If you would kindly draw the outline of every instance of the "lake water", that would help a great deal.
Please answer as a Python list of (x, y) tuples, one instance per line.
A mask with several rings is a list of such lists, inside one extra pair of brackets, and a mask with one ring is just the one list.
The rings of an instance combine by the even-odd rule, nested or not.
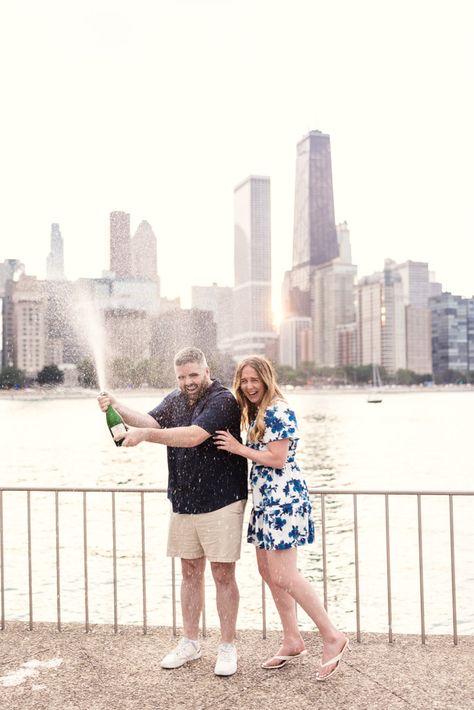
[[(473, 490), (472, 435), (473, 391), (447, 391), (385, 392), (383, 404), (368, 404), (364, 392), (291, 391), (286, 396), (297, 413), (300, 429), (299, 461), (310, 486), (328, 488), (414, 490)], [(1, 444), (1, 486), (166, 487), (166, 448), (150, 444), (123, 450), (114, 446), (94, 397), (29, 399), (4, 396), (0, 399)], [(398, 496), (390, 499), (390, 520), (393, 626), (394, 634), (420, 631), (417, 511), (416, 496)], [(422, 499), (424, 583), (427, 633), (452, 633), (449, 510), (446, 496), (430, 496)], [(366, 631), (387, 631), (387, 612), (384, 497), (361, 496), (358, 503), (360, 564), (361, 626)], [(355, 627), (355, 588), (352, 496), (331, 496), (326, 503), (329, 612), (339, 626), (351, 632)], [(142, 594), (140, 494), (124, 493), (116, 494), (118, 601), (119, 623), (142, 623)], [(87, 499), (89, 600), (90, 623), (113, 623), (111, 494), (91, 493)], [(55, 520), (54, 493), (34, 493), (31, 497), (32, 579), (34, 620), (56, 620)], [(29, 618), (26, 493), (3, 493), (5, 614), (7, 619)], [(81, 493), (61, 493), (59, 500), (62, 621), (84, 621), (83, 507)], [(165, 556), (168, 504), (163, 494), (145, 494), (148, 625), (171, 625), (170, 561)], [(454, 498), (458, 633), (474, 633), (474, 496)], [(241, 593), (240, 628), (261, 626), (261, 592), (253, 547), (244, 542), (237, 573)], [(314, 545), (299, 549), (299, 566), (322, 594), (322, 546), (319, 534)], [(129, 406), (142, 411), (149, 411), (161, 398), (155, 394), (130, 393), (123, 396)], [(217, 626), (213, 584), (209, 574), (206, 583), (208, 625)], [(268, 596), (268, 626), (278, 628), (278, 620)], [(315, 519), (320, 532), (320, 500), (315, 496)], [(310, 620), (300, 612), (301, 627), (312, 628)]]

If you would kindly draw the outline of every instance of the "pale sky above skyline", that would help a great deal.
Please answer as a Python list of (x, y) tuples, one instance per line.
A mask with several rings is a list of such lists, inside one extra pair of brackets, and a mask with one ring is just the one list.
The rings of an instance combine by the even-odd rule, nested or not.
[(118, 209), (130, 212), (133, 232), (143, 218), (150, 222), (158, 238), (158, 267), (165, 297), (181, 296), (184, 307), (190, 304), (190, 285), (233, 284), (233, 187), (249, 174), (270, 175), (272, 187), (272, 231), (274, 300), (278, 300), (284, 269), (291, 268), (296, 142), (312, 128), (331, 135), (336, 220), (349, 222), (353, 257), (359, 278), (383, 267), (383, 258), (425, 260), (445, 289), (466, 296), (474, 295), (472, 205), (474, 152), (473, 31), (474, 10), (471, 0), (325, 0), (42, 0), (17, 0), (0, 8), (1, 113), (0, 188), (0, 259), (20, 258), (29, 272), (44, 279), (52, 222), (59, 222), (64, 240), (66, 277), (99, 276), (108, 266), (109, 212)]

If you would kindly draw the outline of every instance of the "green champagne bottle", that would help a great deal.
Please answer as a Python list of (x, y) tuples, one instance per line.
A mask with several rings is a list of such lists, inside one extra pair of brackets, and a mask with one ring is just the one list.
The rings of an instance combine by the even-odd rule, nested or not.
[[(125, 434), (127, 431), (127, 427), (119, 413), (110, 405), (109, 405), (106, 411), (106, 421), (112, 437), (114, 437), (120, 434)], [(114, 439), (116, 446), (122, 446), (122, 440), (118, 440), (118, 441)]]

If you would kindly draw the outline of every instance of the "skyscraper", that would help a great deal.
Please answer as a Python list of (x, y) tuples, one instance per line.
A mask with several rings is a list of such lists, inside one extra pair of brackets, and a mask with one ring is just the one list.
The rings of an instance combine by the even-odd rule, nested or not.
[(360, 364), (365, 365), (372, 363), (381, 364), (389, 373), (394, 373), (399, 369), (408, 369), (419, 374), (426, 374), (432, 372), (431, 339), (431, 314), (429, 306), (429, 295), (430, 287), (428, 263), (409, 261), (399, 264), (390, 259), (385, 259), (384, 272), (379, 272), (360, 280), (357, 288), (358, 298), (359, 348)]
[(474, 298), (467, 299), (448, 292), (444, 292), (430, 299), (429, 303), (432, 313), (432, 352), (433, 370), (436, 380), (449, 381), (450, 370), (453, 378), (458, 379), (461, 374), (465, 377), (474, 372)]
[(1, 342), (2, 346), (1, 359), (1, 367), (8, 367), (13, 365), (14, 361), (15, 330), (14, 325), (13, 291), (16, 283), (25, 272), (25, 265), (17, 259), (6, 259), (0, 266), (0, 291), (1, 313)]
[(340, 262), (344, 264), (352, 264), (352, 255), (350, 239), (350, 233), (348, 225), (346, 221), (336, 225), (336, 230), (338, 245), (339, 252)]
[(294, 316), (284, 320), (280, 325), (279, 356), (279, 363), (296, 369), (303, 362), (307, 362), (312, 361), (313, 357), (311, 348), (312, 344), (312, 323), (311, 318)]
[(352, 264), (349, 229), (346, 221), (336, 227), (334, 211), (330, 141), (329, 135), (315, 130), (309, 132), (297, 145), (295, 188), (295, 202), (292, 269), (285, 274), (283, 289), (283, 319), (280, 335), (280, 349), (287, 361), (299, 365), (302, 357), (295, 348), (296, 339), (291, 336), (294, 327), (305, 328), (311, 344), (306, 353), (316, 365), (332, 367), (353, 364), (355, 348), (350, 344), (354, 342), (355, 314), (353, 296), (353, 289), (356, 267)]
[(36, 377), (38, 373), (45, 365), (45, 355), (46, 337), (45, 320), (46, 300), (39, 283), (34, 276), (23, 275), (13, 285), (12, 301), (13, 306), (14, 346), (14, 366), (24, 371), (27, 377)]
[(432, 373), (432, 349), (431, 312), (429, 307), (430, 277), (427, 262), (416, 262), (410, 260), (401, 264), (392, 263), (393, 270), (400, 274), (403, 285), (405, 309), (406, 331), (406, 368), (420, 374)]
[(232, 343), (233, 325), (232, 321), (233, 291), (231, 287), (218, 286), (216, 282), (210, 286), (192, 286), (192, 308), (212, 312), (217, 331), (217, 346), (220, 351), (232, 351)]
[(139, 225), (131, 241), (131, 255), (132, 273), (134, 277), (155, 280), (157, 279), (157, 260), (156, 237), (150, 224), (144, 219)]
[(235, 273), (233, 318), (234, 326), (233, 351), (236, 359), (252, 354), (265, 354), (275, 358), (276, 336), (272, 326), (271, 291), (271, 227), (270, 204), (270, 178), (263, 176), (251, 176), (234, 188), (234, 265)]
[(131, 252), (130, 229), (130, 214), (122, 211), (114, 211), (110, 213), (110, 271), (114, 273), (117, 278), (126, 278), (131, 276)]
[(339, 255), (339, 251), (334, 212), (330, 136), (314, 129), (297, 144), (293, 249), (290, 292), (290, 312), (285, 315), (310, 316), (310, 289), (311, 269), (331, 261)]
[(310, 297), (312, 326), (312, 354), (314, 363), (320, 367), (335, 367), (356, 363), (339, 360), (341, 348), (340, 338), (341, 328), (345, 329), (350, 325), (355, 323), (356, 317), (354, 303), (354, 282), (357, 269), (355, 265), (344, 263), (338, 257), (324, 264), (312, 268)]
[(359, 363), (363, 365), (376, 364), (383, 366), (389, 373), (394, 373), (399, 369), (406, 369), (406, 329), (404, 295), (402, 277), (393, 267), (394, 263), (386, 259), (384, 271), (375, 273), (360, 280), (357, 287), (358, 309)]
[(64, 251), (63, 240), (59, 226), (56, 222), (51, 225), (51, 247), (47, 259), (47, 263), (46, 276), (47, 280), (52, 281), (64, 280)]

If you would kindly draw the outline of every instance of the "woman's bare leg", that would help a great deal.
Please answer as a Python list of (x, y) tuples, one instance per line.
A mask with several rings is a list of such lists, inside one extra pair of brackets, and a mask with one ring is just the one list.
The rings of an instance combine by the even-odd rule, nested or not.
[[(299, 572), (297, 568), (297, 548), (291, 548), (286, 550), (276, 550), (262, 551), (266, 556), (266, 569), (272, 584), (285, 592), (295, 600), (314, 622), (318, 628), (323, 642), (322, 662), (329, 660), (340, 652), (346, 641), (346, 636), (334, 626), (327, 613), (321, 601), (311, 585)], [(334, 667), (329, 666), (324, 669), (324, 674), (328, 674)]]
[[(260, 574), (269, 587), (276, 607), (282, 624), (283, 634), (283, 639), (281, 645), (275, 655), (295, 655), (301, 652), (305, 647), (304, 641), (298, 628), (295, 602), (294, 598), (283, 589), (272, 582), (268, 568), (268, 562), (267, 551), (257, 548), (257, 561)], [(273, 657), (264, 664), (269, 667), (279, 665), (279, 661)]]

